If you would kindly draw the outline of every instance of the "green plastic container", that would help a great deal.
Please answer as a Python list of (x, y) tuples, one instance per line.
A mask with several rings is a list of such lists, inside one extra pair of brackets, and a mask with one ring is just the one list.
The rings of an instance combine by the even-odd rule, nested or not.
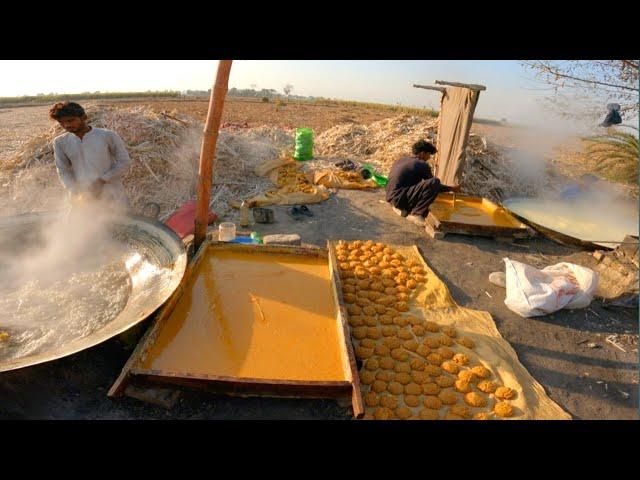
[(295, 138), (295, 150), (293, 158), (298, 161), (302, 161), (311, 160), (313, 157), (313, 130), (310, 128), (297, 128)]
[(363, 168), (368, 171), (371, 175), (372, 179), (375, 181), (377, 185), (382, 186), (386, 186), (388, 182), (388, 178), (376, 172), (373, 167), (369, 164), (363, 164)]
[(263, 239), (261, 235), (257, 232), (253, 231), (255, 232), (251, 232), (250, 237), (254, 242), (259, 244), (263, 244)]

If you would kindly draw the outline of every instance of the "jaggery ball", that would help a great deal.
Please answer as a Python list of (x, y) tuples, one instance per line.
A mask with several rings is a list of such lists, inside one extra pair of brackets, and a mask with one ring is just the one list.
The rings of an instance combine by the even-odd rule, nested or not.
[(442, 403), (438, 397), (429, 395), (424, 397), (423, 403), (424, 405), (427, 409), (438, 410), (441, 408)]
[(455, 338), (457, 336), (457, 332), (455, 328), (450, 326), (447, 326), (442, 328), (442, 332), (446, 335), (451, 338)]
[(427, 356), (427, 360), (430, 364), (435, 365), (441, 365), (443, 361), (442, 357), (438, 354), (436, 353), (432, 353)]
[(514, 416), (513, 415), (513, 409), (512, 405), (507, 402), (497, 402), (495, 406), (494, 405), (494, 410), (495, 414), (499, 416), (505, 418)]
[(373, 415), (376, 420), (388, 420), (393, 418), (393, 413), (389, 408), (383, 407), (378, 407), (375, 411)]
[(420, 419), (425, 420), (438, 420), (439, 418), (439, 412), (436, 410), (424, 409), (420, 411), (419, 415)]
[(424, 324), (425, 329), (430, 332), (435, 333), (439, 331), (441, 329), (440, 328), (437, 323), (430, 321), (426, 321)]
[(379, 362), (380, 368), (387, 370), (391, 370), (393, 369), (395, 365), (395, 361), (392, 359), (388, 357), (384, 357), (379, 359)]
[(370, 358), (365, 361), (364, 366), (365, 369), (370, 371), (374, 371), (378, 370), (379, 366), (379, 363), (377, 359), (374, 358)]
[(431, 376), (437, 377), (438, 376), (442, 374), (442, 370), (441, 367), (435, 365), (429, 364), (425, 366), (424, 372)]
[(475, 392), (470, 392), (464, 395), (464, 399), (467, 404), (473, 407), (482, 407), (486, 406), (487, 402), (486, 398), (482, 394)]
[(392, 349), (390, 354), (393, 359), (400, 361), (405, 361), (408, 359), (409, 355), (404, 349), (399, 348), (396, 348)]
[(379, 356), (382, 357), (388, 356), (390, 353), (390, 349), (385, 345), (381, 344), (377, 344), (374, 348), (374, 354)]
[(415, 352), (419, 346), (418, 342), (414, 339), (411, 339), (404, 342), (403, 343), (403, 348), (404, 348), (409, 351)]
[(403, 393), (404, 391), (404, 386), (400, 383), (396, 381), (393, 381), (388, 383), (387, 390), (388, 392), (394, 395), (399, 395)]
[(410, 375), (413, 381), (418, 384), (423, 384), (429, 382), (431, 377), (424, 372), (423, 371), (413, 370)]
[(400, 362), (400, 361), (396, 363), (394, 367), (394, 371), (397, 373), (410, 373), (411, 371), (411, 367), (409, 363), (407, 362)]
[(468, 406), (462, 405), (455, 405), (451, 407), (450, 406), (449, 412), (464, 418), (467, 419), (471, 417), (471, 411)]
[(491, 376), (491, 371), (485, 367), (480, 365), (479, 365), (472, 367), (471, 370), (476, 376), (482, 379), (485, 379)]
[(383, 343), (392, 350), (395, 349), (399, 348), (401, 345), (401, 340), (394, 336), (392, 337), (387, 337), (383, 339)]
[(469, 362), (469, 358), (466, 354), (462, 353), (458, 353), (453, 356), (452, 360), (457, 364), (463, 366), (468, 364)]
[(398, 338), (405, 340), (413, 339), (414, 338), (412, 333), (410, 329), (405, 328), (402, 328), (398, 329), (397, 334)]
[(490, 418), (490, 413), (486, 412), (478, 412), (474, 414), (472, 418), (474, 420), (489, 420)]
[(365, 347), (359, 346), (355, 348), (355, 351), (357, 358), (362, 359), (366, 359), (372, 356), (373, 354), (373, 350), (374, 349)]
[(390, 409), (394, 409), (398, 407), (398, 401), (397, 397), (389, 395), (381, 395), (379, 398), (379, 404), (383, 407), (389, 408)]
[(378, 395), (374, 392), (368, 392), (368, 393), (364, 395), (364, 401), (366, 406), (371, 407), (375, 407), (379, 405), (379, 399)]
[(369, 338), (364, 338), (366, 339), (362, 339), (359, 344), (360, 346), (369, 349), (371, 349), (373, 353), (373, 349), (375, 347), (376, 343), (375, 341)]
[(455, 382), (455, 387), (457, 391), (461, 393), (466, 393), (464, 394), (471, 392), (471, 386), (468, 382), (458, 379)]
[(447, 372), (454, 375), (458, 373), (459, 372), (459, 368), (457, 364), (455, 362), (451, 361), (446, 361), (441, 364), (442, 369)]
[(423, 360), (416, 358), (414, 358), (410, 360), (409, 364), (412, 370), (423, 371), (424, 371), (425, 366), (425, 362)]
[(447, 347), (443, 346), (437, 349), (436, 352), (437, 353), (444, 359), (448, 360), (452, 359), (455, 353), (454, 351)]
[(494, 382), (487, 380), (482, 380), (477, 384), (477, 388), (481, 391), (488, 394), (496, 392), (497, 386)]
[(422, 390), (421, 386), (415, 383), (411, 382), (404, 386), (404, 390), (405, 394), (412, 395), (418, 395), (422, 394)]
[(411, 407), (415, 407), (419, 406), (420, 402), (420, 397), (416, 395), (414, 395), (409, 394), (404, 396), (404, 402), (407, 406)]
[(369, 385), (373, 383), (375, 380), (375, 376), (373, 372), (367, 370), (363, 370), (359, 372), (359, 374), (360, 382), (365, 385)]
[(426, 332), (423, 326), (419, 325), (413, 325), (411, 329), (414, 335), (419, 336), (424, 336)]
[(438, 395), (438, 397), (442, 403), (442, 404), (447, 405), (453, 405), (457, 403), (457, 394), (450, 390), (442, 390)]
[(435, 381), (439, 386), (443, 388), (447, 388), (453, 386), (455, 382), (454, 378), (451, 377), (446, 375), (441, 375), (437, 377), (436, 376)]
[(498, 387), (495, 391), (495, 396), (500, 399), (503, 400), (508, 400), (514, 398), (516, 393), (515, 390), (505, 386), (500, 386), (502, 387)]
[(429, 382), (422, 385), (422, 390), (425, 395), (436, 395), (440, 393), (441, 389), (438, 385), (437, 383)]
[(384, 392), (387, 388), (387, 382), (380, 380), (375, 380), (371, 386), (371, 390), (377, 393)]
[(477, 381), (477, 377), (473, 371), (469, 370), (463, 370), (458, 373), (458, 377), (459, 379), (468, 383), (474, 383)]

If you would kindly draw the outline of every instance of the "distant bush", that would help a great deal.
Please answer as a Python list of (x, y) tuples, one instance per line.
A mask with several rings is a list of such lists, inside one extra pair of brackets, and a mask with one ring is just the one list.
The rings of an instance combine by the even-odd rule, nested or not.
[(262, 97), (262, 100), (260, 100), (264, 103), (269, 103), (269, 98), (267, 97)]
[(146, 92), (89, 92), (77, 94), (58, 94), (54, 93), (48, 94), (42, 94), (31, 96), (7, 97), (0, 97), (0, 104), (19, 103), (54, 102), (58, 101), (73, 100), (107, 99), (122, 98), (136, 98), (159, 97), (180, 97), (180, 92), (176, 91), (157, 91), (155, 92), (150, 91)]

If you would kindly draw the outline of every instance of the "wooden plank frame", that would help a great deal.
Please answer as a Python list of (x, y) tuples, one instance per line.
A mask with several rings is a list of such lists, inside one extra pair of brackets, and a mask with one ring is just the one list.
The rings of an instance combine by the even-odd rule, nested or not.
[(466, 88), (471, 90), (482, 91), (486, 90), (486, 86), (478, 84), (470, 84), (457, 82), (453, 82), (440, 80), (436, 80), (435, 83), (438, 85), (444, 85), (457, 87)]
[[(443, 237), (447, 234), (458, 234), (499, 238), (525, 239), (533, 236), (534, 232), (525, 224), (511, 212), (507, 210), (508, 213), (513, 216), (515, 221), (521, 225), (517, 227), (509, 227), (485, 225), (478, 225), (447, 221), (440, 219), (430, 211), (427, 217), (425, 224), (425, 230), (430, 237), (438, 239)], [(494, 207), (499, 206), (483, 197), (482, 203)], [(456, 198), (472, 198), (468, 196), (456, 194)]]
[[(311, 398), (330, 398), (338, 400), (349, 400), (352, 406), (354, 417), (359, 418), (364, 415), (364, 408), (354, 353), (346, 320), (346, 310), (341, 298), (341, 290), (335, 262), (325, 248), (304, 246), (280, 246), (241, 244), (213, 241), (209, 236), (199, 249), (189, 264), (181, 283), (174, 294), (159, 312), (154, 322), (140, 341), (108, 393), (108, 397), (121, 397), (129, 383), (138, 386), (179, 386), (238, 396), (257, 396)], [(172, 314), (187, 285), (209, 248), (239, 252), (296, 255), (326, 259), (329, 263), (330, 282), (336, 307), (336, 319), (344, 369), (348, 380), (340, 381), (309, 381), (248, 378), (163, 371), (140, 368), (151, 347), (156, 341), (161, 330)]]

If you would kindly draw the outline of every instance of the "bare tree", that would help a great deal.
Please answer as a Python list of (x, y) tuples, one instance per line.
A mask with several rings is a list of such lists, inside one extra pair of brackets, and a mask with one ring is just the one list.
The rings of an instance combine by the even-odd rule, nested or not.
[(286, 84), (283, 88), (283, 91), (287, 97), (288, 97), (293, 90), (294, 88), (294, 86), (290, 84)]
[[(551, 94), (548, 99), (559, 113), (566, 115), (577, 115), (589, 118), (597, 118), (606, 112), (604, 102), (612, 101), (620, 104), (623, 117), (633, 117), (638, 115), (639, 103), (639, 60), (586, 60), (552, 61), (543, 61), (525, 61), (521, 62), (524, 67), (533, 72), (536, 80), (545, 85), (549, 89)], [(578, 104), (581, 108), (575, 109)]]

